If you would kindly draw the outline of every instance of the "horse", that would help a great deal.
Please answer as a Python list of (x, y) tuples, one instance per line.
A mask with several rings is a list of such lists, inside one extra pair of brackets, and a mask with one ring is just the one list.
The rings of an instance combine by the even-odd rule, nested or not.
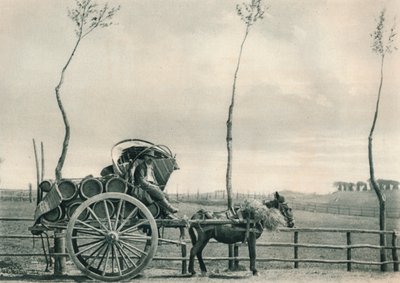
[[(234, 244), (238, 242), (245, 242), (247, 241), (250, 259), (250, 269), (253, 275), (257, 275), (256, 262), (256, 239), (260, 237), (265, 227), (269, 228), (270, 230), (275, 229), (278, 223), (265, 223), (276, 221), (273, 219), (264, 218), (253, 224), (252, 228), (249, 227), (249, 220), (246, 224), (238, 223), (234, 223), (234, 219), (232, 220), (233, 224), (201, 224), (192, 223), (189, 229), (189, 234), (191, 239), (192, 245), (189, 262), (189, 272), (192, 276), (196, 274), (194, 270), (194, 257), (197, 256), (202, 274), (206, 274), (207, 270), (202, 255), (203, 250), (212, 237), (220, 243), (230, 244)], [(283, 218), (283, 224), (290, 228), (294, 227), (294, 219), (292, 209), (288, 206), (283, 197), (276, 192), (272, 201), (263, 201), (261, 206), (267, 211), (281, 219)], [(200, 210), (191, 217), (192, 220), (218, 219), (226, 212), (212, 212)], [(254, 219), (254, 214), (252, 218)]]

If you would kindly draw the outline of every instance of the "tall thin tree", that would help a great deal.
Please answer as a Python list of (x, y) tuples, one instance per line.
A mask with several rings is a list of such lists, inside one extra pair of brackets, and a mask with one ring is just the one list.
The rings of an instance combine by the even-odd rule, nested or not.
[[(384, 60), (386, 55), (391, 53), (397, 49), (395, 45), (395, 37), (396, 35), (394, 23), (388, 34), (385, 28), (385, 10), (382, 10), (378, 19), (377, 20), (377, 25), (375, 30), (371, 35), (373, 41), (371, 50), (380, 56), (380, 80), (374, 116), (368, 139), (368, 155), (370, 179), (371, 185), (377, 196), (379, 203), (379, 227), (382, 231), (386, 229), (386, 197), (384, 193), (380, 188), (375, 177), (375, 173), (373, 157), (373, 136), (377, 120), (381, 98), (381, 94), (384, 76)], [(385, 249), (381, 249), (380, 254), (381, 262), (386, 262), (386, 254)], [(386, 238), (384, 234), (380, 234), (380, 246), (386, 246)], [(386, 271), (388, 266), (384, 263), (381, 267), (381, 271)]]
[(89, 0), (76, 0), (74, 8), (68, 10), (68, 15), (75, 24), (76, 41), (71, 53), (68, 58), (66, 64), (63, 66), (58, 84), (55, 88), (56, 99), (62, 116), (65, 128), (65, 134), (63, 142), (62, 149), (55, 171), (55, 175), (58, 182), (62, 177), (62, 170), (67, 154), (70, 137), (70, 126), (66, 111), (62, 102), (60, 90), (63, 83), (65, 74), (70, 63), (76, 52), (81, 41), (93, 31), (98, 28), (104, 28), (113, 24), (112, 19), (115, 14), (120, 8), (119, 6), (110, 8), (107, 3), (102, 8), (98, 9), (98, 4)]
[(229, 105), (228, 118), (226, 123), (227, 127), (227, 134), (226, 138), (228, 158), (227, 160), (226, 183), (227, 196), (228, 208), (232, 210), (233, 209), (232, 192), (232, 143), (233, 113), (235, 102), (236, 90), (236, 86), (238, 74), (240, 66), (243, 49), (251, 27), (256, 21), (263, 18), (264, 10), (263, 0), (251, 0), (250, 3), (246, 3), (238, 4), (236, 7), (237, 14), (240, 16), (246, 27), (245, 31), (244, 36), (241, 43), (237, 62), (236, 67), (234, 74), (230, 107)]

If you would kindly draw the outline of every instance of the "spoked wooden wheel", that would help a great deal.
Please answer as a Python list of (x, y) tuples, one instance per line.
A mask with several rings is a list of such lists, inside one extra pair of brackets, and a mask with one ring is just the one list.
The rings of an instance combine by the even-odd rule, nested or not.
[[(149, 264), (156, 251), (158, 243), (158, 232), (156, 223), (151, 213), (142, 202), (128, 195), (121, 193), (104, 193), (95, 196), (82, 203), (74, 212), (68, 224), (66, 237), (68, 252), (72, 260), (81, 271), (91, 278), (106, 281), (116, 281), (135, 277)], [(90, 215), (86, 221), (83, 216)]]

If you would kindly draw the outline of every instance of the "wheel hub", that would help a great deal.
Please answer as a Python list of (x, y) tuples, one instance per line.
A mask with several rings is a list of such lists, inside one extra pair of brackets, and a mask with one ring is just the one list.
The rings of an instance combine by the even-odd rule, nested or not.
[(118, 242), (119, 237), (117, 232), (111, 231), (106, 237), (107, 242), (111, 244)]

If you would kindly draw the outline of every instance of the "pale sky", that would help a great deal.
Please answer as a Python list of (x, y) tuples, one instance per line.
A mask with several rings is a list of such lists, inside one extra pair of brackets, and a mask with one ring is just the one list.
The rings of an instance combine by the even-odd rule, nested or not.
[[(122, 5), (115, 19), (118, 25), (94, 31), (82, 42), (67, 72), (61, 94), (72, 128), (69, 150), (63, 173), (63, 177), (83, 177), (90, 174), (98, 176), (102, 168), (110, 164), (110, 149), (116, 142), (128, 138), (141, 138), (155, 143), (168, 145), (176, 155), (181, 169), (173, 174), (168, 185), (168, 192), (203, 192), (225, 189), (226, 158), (226, 122), (231, 95), (234, 69), (245, 27), (235, 11), (236, 0), (167, 0), (149, 1), (115, 0), (110, 5)], [(326, 193), (334, 190), (332, 183), (336, 181), (364, 181), (369, 178), (367, 140), (372, 121), (379, 82), (380, 58), (371, 51), (371, 37), (380, 11), (385, 7), (389, 27), (400, 14), (400, 1), (354, 0), (280, 0), (267, 1), (269, 7), (264, 18), (252, 27), (244, 48), (238, 79), (233, 131), (234, 166), (233, 171), (233, 190), (243, 192), (269, 192), (286, 189), (296, 191)], [(61, 71), (75, 43), (74, 25), (67, 15), (67, 8), (73, 6), (74, 1), (34, 0), (0, 0), (0, 157), (4, 160), (0, 167), (1, 188), (27, 188), (29, 183), (36, 184), (32, 138), (44, 142), (46, 178), (54, 178), (54, 168), (61, 152), (64, 128), (54, 93)], [(374, 154), (377, 178), (400, 179), (400, 125), (398, 121), (400, 80), (397, 72), (400, 66), (400, 51), (386, 57), (380, 112), (374, 138)]]

